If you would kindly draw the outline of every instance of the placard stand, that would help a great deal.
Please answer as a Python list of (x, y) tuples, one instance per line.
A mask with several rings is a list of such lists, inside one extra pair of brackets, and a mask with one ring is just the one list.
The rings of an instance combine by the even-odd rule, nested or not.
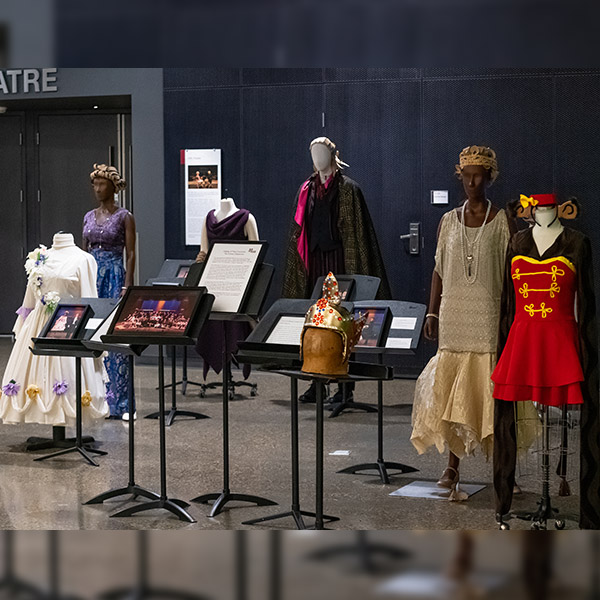
[[(165, 405), (164, 358), (164, 346), (183, 345), (190, 345), (194, 343), (210, 312), (215, 297), (202, 291), (197, 309), (192, 321), (188, 326), (189, 334), (185, 336), (180, 334), (168, 336), (156, 334), (152, 335), (145, 335), (132, 333), (128, 335), (111, 333), (101, 337), (104, 344), (118, 343), (148, 345), (158, 345), (158, 352), (159, 430), (160, 488), (160, 494), (158, 498), (121, 510), (110, 517), (129, 517), (142, 512), (160, 509), (169, 511), (181, 520), (191, 523), (197, 522), (185, 509), (189, 507), (189, 503), (175, 498), (169, 498), (167, 491), (166, 436)], [(134, 294), (149, 288), (141, 288), (129, 287), (127, 293)], [(127, 295), (123, 301), (125, 307), (127, 300)], [(119, 318), (118, 313), (115, 319)]]
[[(172, 346), (171, 351), (171, 384), (165, 384), (164, 388), (171, 387), (171, 407), (166, 418), (166, 426), (170, 427), (177, 416), (181, 416), (190, 417), (197, 420), (209, 418), (207, 415), (194, 411), (186, 410), (178, 408), (176, 399), (177, 393), (176, 387), (180, 382), (176, 382), (176, 346)], [(159, 419), (159, 412), (155, 412), (144, 417), (147, 419)], [(184, 373), (186, 374), (185, 385), (196, 382), (187, 382), (187, 365), (184, 363), (185, 368)], [(187, 363), (187, 354), (185, 354), (184, 359)], [(185, 388), (182, 386), (182, 393), (185, 393)], [(184, 352), (187, 350), (184, 345)]]
[[(415, 327), (411, 330), (407, 330), (406, 336), (411, 338), (410, 347), (405, 349), (397, 348), (375, 347), (369, 348), (365, 347), (355, 348), (356, 355), (377, 355), (379, 364), (383, 364), (385, 356), (396, 354), (413, 354), (417, 347), (426, 309), (425, 305), (396, 301), (374, 301), (370, 302), (355, 302), (355, 308), (367, 307), (389, 307), (392, 312), (393, 317), (399, 317), (415, 319)], [(377, 431), (377, 460), (372, 463), (364, 463), (348, 467), (337, 472), (347, 474), (355, 474), (365, 471), (375, 471), (379, 473), (380, 480), (384, 484), (390, 484), (388, 469), (397, 471), (402, 474), (419, 471), (418, 469), (401, 463), (386, 461), (384, 457), (384, 427), (383, 382), (378, 380), (377, 387), (377, 406), (378, 410)]]
[[(293, 379), (300, 379), (314, 382), (316, 387), (316, 441), (315, 448), (316, 452), (315, 461), (316, 468), (315, 475), (315, 518), (314, 529), (323, 531), (325, 521), (332, 522), (340, 518), (328, 516), (323, 513), (323, 466), (324, 443), (323, 426), (324, 421), (323, 414), (324, 392), (325, 384), (333, 382), (341, 383), (348, 382), (388, 380), (392, 379), (393, 373), (391, 368), (380, 365), (350, 362), (348, 375), (342, 376), (330, 376), (303, 372), (298, 369), (273, 369), (271, 372), (287, 376)], [(312, 514), (300, 510), (299, 503), (299, 481), (293, 481), (292, 500), (292, 510), (288, 512), (243, 522), (243, 524), (254, 524), (282, 518), (289, 516), (293, 516), (298, 529), (309, 529), (304, 525), (303, 515), (312, 516)], [(297, 406), (293, 399), (297, 394), (297, 384), (292, 386), (292, 402)], [(293, 473), (297, 463), (297, 456), (296, 449), (294, 449), (295, 464), (293, 464)]]
[[(134, 500), (139, 496), (155, 500), (160, 498), (159, 494), (143, 488), (135, 483), (135, 439), (134, 435), (135, 423), (135, 419), (130, 418), (128, 425), (128, 456), (129, 478), (127, 486), (109, 490), (98, 495), (83, 504), (85, 505), (100, 504), (109, 499), (125, 495), (132, 495), (132, 500)], [(119, 352), (123, 354), (128, 354), (129, 368), (130, 377), (128, 384), (128, 406), (129, 414), (133, 415), (135, 406), (134, 395), (135, 391), (134, 380), (134, 355), (141, 355), (141, 350), (136, 352), (132, 347), (128, 352), (122, 348), (119, 348)], [(105, 345), (107, 351), (115, 351), (111, 345)]]
[[(232, 493), (230, 487), (229, 434), (229, 399), (230, 371), (227, 367), (227, 359), (228, 351), (226, 339), (224, 337), (222, 380), (223, 430), (223, 488), (221, 492), (210, 493), (201, 495), (190, 501), (203, 504), (213, 504), (209, 517), (215, 517), (223, 510), (228, 503), (236, 501), (251, 503), (260, 506), (277, 505), (275, 502), (262, 497), (248, 494)], [(249, 281), (241, 311), (237, 313), (212, 312), (210, 316), (211, 320), (256, 322), (261, 311), (274, 273), (274, 266), (262, 262), (257, 268), (253, 276)], [(198, 266), (198, 279), (201, 274), (201, 269), (206, 263)]]

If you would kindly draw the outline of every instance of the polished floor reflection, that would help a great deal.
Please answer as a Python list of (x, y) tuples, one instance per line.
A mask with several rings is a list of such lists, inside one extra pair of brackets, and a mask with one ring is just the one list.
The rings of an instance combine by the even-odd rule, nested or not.
[[(250, 380), (258, 382), (258, 396), (239, 396), (230, 403), (231, 491), (261, 495), (279, 502), (280, 507), (259, 507), (233, 504), (215, 518), (208, 518), (210, 507), (194, 504), (189, 510), (198, 523), (187, 524), (160, 510), (129, 518), (109, 518), (109, 514), (129, 504), (118, 500), (95, 506), (83, 506), (83, 502), (108, 489), (127, 484), (127, 423), (103, 420), (85, 433), (93, 435), (108, 455), (97, 459), (101, 466), (92, 468), (74, 454), (41, 462), (33, 462), (34, 455), (24, 451), (24, 442), (29, 436), (51, 436), (51, 427), (32, 425), (0, 425), (0, 529), (243, 529), (242, 521), (290, 509), (289, 381), (278, 375), (253, 373)], [(436, 453), (418, 456), (409, 441), (414, 380), (396, 380), (385, 385), (385, 458), (415, 466), (420, 472), (392, 477), (391, 485), (382, 485), (376, 475), (340, 475), (336, 471), (357, 463), (375, 461), (377, 451), (376, 440), (377, 415), (356, 412), (325, 420), (325, 512), (341, 518), (330, 526), (335, 529), (495, 529), (490, 465), (480, 455), (464, 461), (461, 474), (465, 481), (488, 484), (486, 488), (464, 503), (393, 497), (388, 494), (416, 479), (437, 480), (444, 467), (444, 458)], [(198, 421), (180, 418), (167, 431), (168, 481), (169, 495), (187, 501), (200, 494), (222, 490), (221, 433), (222, 416), (220, 391), (213, 391), (200, 399), (197, 387), (191, 387), (185, 397), (178, 393), (178, 406), (208, 414), (211, 418)], [(136, 367), (136, 390), (138, 401), (138, 418), (136, 422), (137, 484), (159, 491), (158, 422), (141, 418), (157, 409), (157, 368), (148, 363)], [(302, 509), (314, 510), (314, 459), (315, 405), (300, 405), (300, 469)], [(535, 508), (540, 488), (537, 458), (533, 456), (523, 463), (519, 480), (524, 493), (515, 500), (515, 508)], [(553, 479), (551, 489), (556, 506), (567, 516), (578, 514), (577, 478), (574, 472), (571, 476), (572, 497), (557, 499), (558, 481)], [(374, 404), (376, 400), (376, 384), (358, 384), (355, 399)], [(10, 340), (0, 340), (0, 370), (4, 369), (10, 348)], [(293, 520), (272, 521), (267, 527), (293, 529)], [(200, 368), (191, 366), (189, 378), (200, 380)], [(513, 522), (512, 528), (529, 528), (525, 522)], [(567, 529), (577, 528), (575, 520), (569, 519)], [(339, 450), (351, 452), (347, 455), (330, 455)], [(569, 467), (575, 469), (577, 461), (572, 459)]]

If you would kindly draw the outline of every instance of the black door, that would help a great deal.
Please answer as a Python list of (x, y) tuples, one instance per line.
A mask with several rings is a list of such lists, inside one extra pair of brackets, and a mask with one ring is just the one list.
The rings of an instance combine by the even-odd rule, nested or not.
[(23, 121), (21, 116), (1, 115), (0, 120), (0, 204), (2, 215), (2, 234), (0, 238), (0, 249), (2, 281), (2, 310), (0, 310), (0, 333), (10, 333), (16, 318), (15, 311), (21, 304), (25, 288), (26, 278), (24, 269), (25, 245), (24, 184), (22, 162), (22, 127)]
[(82, 223), (84, 214), (95, 206), (90, 184), (89, 175), (95, 163), (108, 163), (115, 155), (118, 142), (118, 114), (40, 114), (38, 118), (38, 170), (39, 238), (40, 242), (50, 246), (54, 234), (59, 231), (74, 233), (76, 244), (81, 245)]

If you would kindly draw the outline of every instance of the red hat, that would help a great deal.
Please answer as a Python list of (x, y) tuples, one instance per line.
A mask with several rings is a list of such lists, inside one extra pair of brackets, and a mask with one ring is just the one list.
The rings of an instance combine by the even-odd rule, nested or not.
[(522, 195), (520, 197), (520, 202), (525, 209), (528, 205), (535, 206), (557, 206), (558, 202), (555, 194), (536, 194), (529, 197)]

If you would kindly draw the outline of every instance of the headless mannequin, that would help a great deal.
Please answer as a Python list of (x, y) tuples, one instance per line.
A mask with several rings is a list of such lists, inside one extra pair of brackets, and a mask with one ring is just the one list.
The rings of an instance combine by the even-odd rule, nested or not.
[[(221, 198), (219, 209), (215, 213), (217, 223), (232, 215), (239, 210), (232, 198)], [(244, 229), (244, 233), (249, 241), (259, 241), (259, 236), (257, 224), (255, 217), (250, 213)], [(202, 228), (201, 237), (201, 244), (200, 251), (196, 260), (204, 260), (209, 250), (209, 243), (205, 218)]]
[(542, 256), (546, 250), (551, 247), (558, 237), (562, 232), (564, 228), (557, 216), (557, 206), (544, 206), (536, 208), (534, 215), (536, 223), (533, 226), (532, 235), (540, 256)]
[(53, 237), (53, 242), (52, 249), (59, 249), (67, 247), (71, 247), (75, 246), (74, 238), (73, 234), (69, 233), (57, 232)]

